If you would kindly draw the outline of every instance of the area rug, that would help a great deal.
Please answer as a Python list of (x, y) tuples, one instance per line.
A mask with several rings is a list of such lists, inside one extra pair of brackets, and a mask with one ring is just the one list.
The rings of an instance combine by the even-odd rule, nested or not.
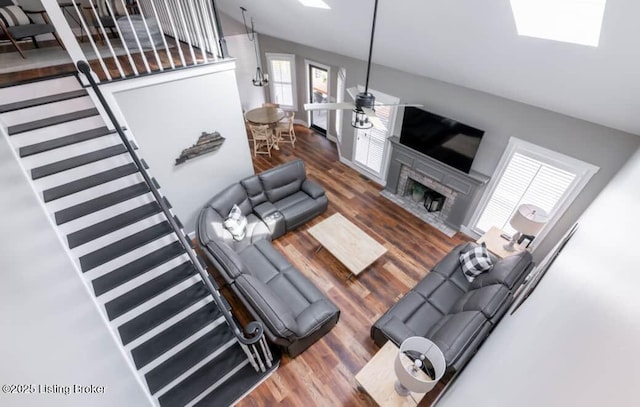
[(383, 190), (379, 193), (384, 197), (406, 210), (410, 213), (443, 233), (450, 238), (456, 234), (456, 230), (453, 229), (444, 224), (444, 223), (436, 213), (430, 213), (420, 209), (420, 205), (416, 205), (416, 208), (409, 205), (400, 197), (385, 190)]

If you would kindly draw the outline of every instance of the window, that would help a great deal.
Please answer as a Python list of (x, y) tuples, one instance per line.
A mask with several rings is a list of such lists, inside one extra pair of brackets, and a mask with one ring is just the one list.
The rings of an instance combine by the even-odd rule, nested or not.
[(375, 111), (377, 116), (386, 128), (386, 130), (381, 130), (374, 127), (365, 130), (355, 129), (355, 149), (354, 160), (357, 165), (363, 168), (369, 173), (380, 179), (384, 179), (385, 164), (387, 157), (388, 144), (387, 139), (391, 134), (395, 120), (397, 107), (387, 105), (399, 103), (399, 99), (395, 97), (391, 96), (369, 89), (369, 91), (375, 95), (377, 103), (384, 103), (384, 106), (376, 106)]
[(510, 0), (512, 10), (519, 35), (597, 47), (599, 40), (604, 13), (606, 0)]
[(269, 88), (272, 103), (276, 103), (285, 108), (293, 109), (297, 108), (295, 78), (295, 55), (287, 54), (278, 54), (266, 53), (266, 57), (268, 65), (270, 77)]
[[(346, 91), (346, 72), (345, 68), (338, 68), (337, 82), (336, 101), (338, 103), (344, 102), (344, 94)], [(340, 144), (342, 141), (342, 130), (343, 110), (339, 109), (335, 111), (335, 130), (338, 141)]]
[(589, 164), (520, 140), (512, 138), (499, 164), (494, 177), (471, 222), (473, 228), (480, 233), (486, 232), (492, 225), (500, 228), (510, 235), (516, 231), (510, 226), (509, 221), (517, 208), (524, 203), (534, 204), (547, 211), (550, 217), (542, 232), (538, 236), (538, 242), (543, 236), (544, 230), (548, 230), (562, 214), (598, 168)]

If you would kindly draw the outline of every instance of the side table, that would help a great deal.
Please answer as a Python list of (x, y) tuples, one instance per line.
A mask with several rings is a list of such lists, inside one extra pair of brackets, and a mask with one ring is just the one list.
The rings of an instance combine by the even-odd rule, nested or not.
[(425, 395), (421, 393), (411, 393), (408, 397), (403, 397), (397, 394), (395, 390), (394, 385), (397, 379), (394, 369), (395, 359), (400, 349), (391, 341), (387, 342), (360, 371), (356, 374), (355, 378), (360, 387), (381, 407), (389, 406), (410, 407), (415, 407)]
[(476, 241), (478, 243), (484, 242), (486, 245), (488, 250), (498, 257), (503, 258), (517, 253), (526, 249), (518, 244), (514, 244), (515, 251), (508, 251), (502, 247), (510, 241), (501, 236), (504, 232), (500, 229), (496, 227), (491, 227), (487, 232)]

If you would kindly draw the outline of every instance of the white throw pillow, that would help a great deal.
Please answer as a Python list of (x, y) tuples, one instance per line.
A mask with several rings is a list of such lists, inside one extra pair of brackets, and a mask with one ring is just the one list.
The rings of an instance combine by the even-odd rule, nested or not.
[(223, 223), (225, 228), (230, 232), (234, 239), (234, 240), (239, 241), (244, 238), (246, 233), (247, 219), (246, 217), (242, 215), (241, 210), (238, 206), (234, 204), (228, 216)]

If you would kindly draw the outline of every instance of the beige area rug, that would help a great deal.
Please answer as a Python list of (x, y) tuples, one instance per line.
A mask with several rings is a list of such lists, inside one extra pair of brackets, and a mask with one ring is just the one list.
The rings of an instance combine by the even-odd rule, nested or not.
[[(18, 52), (0, 53), (0, 74), (21, 71), (71, 63), (72, 61), (67, 52), (67, 51), (58, 46), (50, 46), (34, 49), (24, 51), (27, 58), (23, 59)], [(96, 53), (90, 43), (85, 42), (79, 44), (87, 60), (97, 59)], [(104, 58), (111, 57), (112, 55), (107, 45), (102, 45), (96, 42), (100, 55)], [(121, 44), (117, 45), (112, 43), (116, 55), (123, 55), (126, 53)], [(170, 49), (175, 47), (170, 45)]]

